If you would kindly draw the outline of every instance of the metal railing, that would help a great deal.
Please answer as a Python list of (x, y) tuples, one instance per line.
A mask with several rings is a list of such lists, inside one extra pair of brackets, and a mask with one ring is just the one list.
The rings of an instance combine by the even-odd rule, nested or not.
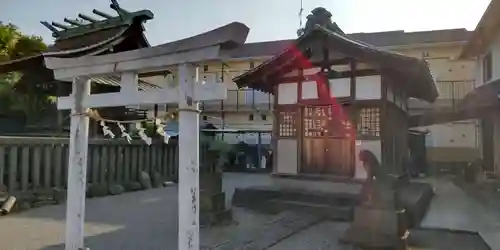
[(221, 101), (207, 101), (202, 103), (202, 110), (207, 111), (250, 111), (258, 109), (261, 110), (271, 110), (273, 106), (274, 102), (274, 98), (272, 94), (265, 93), (257, 90), (251, 89), (240, 89), (238, 90), (228, 90), (226, 99)]
[(475, 89), (476, 85), (474, 80), (460, 80), (456, 81), (436, 81), (436, 87), (438, 91), (439, 96), (435, 102), (436, 105), (443, 108), (450, 108), (453, 110), (457, 109), (461, 100), (470, 92)]

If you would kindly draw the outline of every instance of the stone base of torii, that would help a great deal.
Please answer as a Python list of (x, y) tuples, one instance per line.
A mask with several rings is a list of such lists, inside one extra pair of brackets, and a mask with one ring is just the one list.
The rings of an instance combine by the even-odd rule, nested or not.
[[(167, 47), (148, 48), (107, 55), (76, 58), (45, 58), (46, 67), (53, 70), (56, 79), (65, 81), (73, 80), (73, 91), (70, 96), (58, 98), (58, 109), (72, 109), (70, 136), (68, 181), (65, 246), (65, 250), (76, 250), (84, 248), (84, 229), (86, 174), (88, 142), (89, 118), (86, 114), (88, 108), (150, 104), (179, 103), (179, 189), (178, 193), (179, 219), (179, 234), (178, 249), (186, 250), (193, 249), (199, 249), (199, 215), (200, 211), (199, 182), (199, 101), (222, 100), (226, 98), (226, 89), (222, 83), (209, 83), (201, 84), (198, 80), (198, 63), (220, 62), (221, 47), (219, 43), (209, 46), (176, 52)], [(159, 91), (138, 91), (138, 73), (163, 71), (166, 69), (178, 72), (178, 86), (174, 88), (165, 87)], [(90, 94), (90, 77), (97, 75), (121, 75), (121, 88), (119, 93)]]

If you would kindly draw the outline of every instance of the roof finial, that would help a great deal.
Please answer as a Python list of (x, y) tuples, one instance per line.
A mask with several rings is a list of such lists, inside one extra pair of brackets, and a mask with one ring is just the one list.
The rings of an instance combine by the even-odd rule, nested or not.
[(119, 16), (124, 17), (122, 16), (126, 15), (130, 13), (124, 9), (122, 9), (119, 5), (118, 1), (116, 0), (111, 0), (111, 3), (110, 8), (114, 10), (118, 13)]
[(307, 21), (304, 30), (307, 34), (307, 32), (311, 32), (316, 26), (320, 26), (333, 32), (338, 32), (336, 33), (344, 34), (344, 32), (338, 27), (336, 23), (331, 20), (332, 15), (329, 11), (322, 7), (317, 7), (311, 11), (311, 14), (307, 16)]

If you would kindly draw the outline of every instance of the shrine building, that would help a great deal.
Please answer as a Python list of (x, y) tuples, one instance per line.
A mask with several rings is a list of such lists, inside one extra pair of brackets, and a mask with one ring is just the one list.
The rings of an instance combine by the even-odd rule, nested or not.
[(274, 122), (272, 146), (274, 150), (274, 174), (282, 175), (330, 176), (345, 179), (364, 179), (366, 174), (357, 156), (360, 150), (369, 150), (374, 153), (387, 173), (403, 173), (408, 160), (407, 134), (408, 130), (408, 98), (415, 98), (433, 102), (438, 95), (434, 80), (427, 63), (423, 60), (387, 51), (353, 39), (344, 33), (331, 19), (331, 14), (323, 8), (316, 8), (312, 12), (302, 33), (289, 47), (273, 58), (233, 79), (239, 87), (248, 87), (274, 94)]

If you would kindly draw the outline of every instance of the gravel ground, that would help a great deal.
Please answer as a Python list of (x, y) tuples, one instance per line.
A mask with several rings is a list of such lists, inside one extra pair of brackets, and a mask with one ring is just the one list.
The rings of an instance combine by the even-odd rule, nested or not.
[[(172, 186), (167, 188), (155, 189), (87, 200), (86, 223), (86, 246), (93, 250), (107, 249), (177, 250), (177, 186)], [(422, 226), (427, 227), (443, 227), (455, 229), (467, 229), (479, 232), (494, 249), (499, 249), (498, 240), (500, 214), (475, 203), (449, 181), (440, 180), (434, 183), (437, 193)], [(63, 249), (65, 205), (38, 208), (17, 214), (0, 217), (0, 250), (40, 250)], [(345, 249), (345, 246), (338, 246), (337, 240), (349, 225), (345, 223), (322, 222), (295, 234), (273, 246), (270, 250), (335, 249)], [(275, 217), (251, 212), (243, 209), (233, 208), (234, 223), (223, 227), (205, 228), (201, 230), (201, 246), (214, 246), (225, 243), (231, 238), (257, 228), (261, 228)], [(273, 182), (268, 175), (225, 174), (224, 179), (224, 188), (227, 194), (228, 206), (235, 186), (242, 187), (254, 185), (266, 185)]]
[[(87, 199), (86, 214), (86, 246), (92, 250), (109, 249), (141, 249), (156, 250), (164, 249), (168, 250), (177, 249), (177, 186), (123, 194), (101, 198)], [(0, 217), (0, 250), (42, 250), (63, 249), (65, 205), (49, 206), (29, 210), (22, 213)], [(235, 208), (233, 214), (235, 222), (225, 227), (209, 228), (201, 229), (201, 245), (212, 245), (222, 243), (228, 240), (227, 236), (242, 229), (257, 227), (270, 220), (271, 216), (258, 214)], [(269, 177), (264, 175), (254, 177), (238, 174), (230, 174), (225, 177), (224, 189), (227, 191), (228, 205), (235, 185), (240, 186), (250, 185), (256, 181), (269, 182)]]

